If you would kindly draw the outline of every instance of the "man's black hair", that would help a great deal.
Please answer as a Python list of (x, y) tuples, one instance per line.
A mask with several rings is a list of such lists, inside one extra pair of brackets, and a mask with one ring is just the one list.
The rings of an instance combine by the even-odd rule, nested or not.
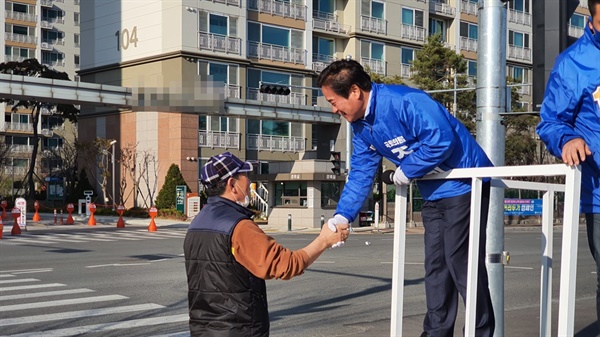
[(349, 97), (350, 90), (353, 84), (357, 85), (362, 91), (371, 92), (371, 77), (366, 73), (361, 64), (354, 60), (339, 60), (333, 62), (324, 69), (320, 74), (317, 80), (318, 87), (326, 86), (332, 89), (334, 93), (345, 98)]
[[(207, 197), (215, 196), (219, 196), (223, 194), (226, 190), (226, 186), (229, 179), (224, 179), (226, 180), (220, 180), (213, 184), (208, 185), (204, 184), (205, 190)], [(233, 175), (231, 178), (238, 180), (239, 178), (240, 173)]]
[(596, 5), (600, 4), (600, 0), (588, 0), (588, 8), (592, 17), (593, 18), (596, 14)]

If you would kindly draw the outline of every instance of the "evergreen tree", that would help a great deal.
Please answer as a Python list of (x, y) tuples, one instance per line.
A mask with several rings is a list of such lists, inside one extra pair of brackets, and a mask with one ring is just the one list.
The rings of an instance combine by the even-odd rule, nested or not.
[(77, 182), (74, 189), (72, 193), (67, 196), (67, 201), (73, 203), (77, 203), (79, 199), (85, 198), (83, 192), (87, 190), (94, 191), (94, 195), (97, 195), (93, 187), (89, 181), (85, 170), (83, 168), (80, 172)]
[(176, 186), (181, 185), (185, 185), (187, 190), (190, 190), (183, 177), (179, 168), (177, 164), (171, 164), (166, 176), (165, 181), (161, 189), (158, 194), (156, 202), (156, 207), (160, 209), (171, 208), (175, 208), (176, 194)]

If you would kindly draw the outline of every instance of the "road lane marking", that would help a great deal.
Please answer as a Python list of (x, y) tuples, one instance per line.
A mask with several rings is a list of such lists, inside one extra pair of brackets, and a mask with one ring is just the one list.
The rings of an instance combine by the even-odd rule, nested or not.
[(123, 237), (116, 237), (111, 235), (105, 234), (95, 233), (91, 233), (90, 235), (98, 237), (101, 237), (116, 240), (123, 240), (138, 241), (142, 239)]
[(15, 275), (7, 274), (0, 274), (0, 278), (11, 277), (15, 277)]
[(30, 282), (41, 281), (38, 279), (28, 278), (30, 279), (18, 279), (4, 280), (0, 280), (0, 284), (16, 283), (23, 282)]
[(34, 289), (50, 287), (59, 287), (66, 286), (65, 284), (57, 283), (51, 283), (49, 284), (44, 284), (28, 285), (24, 286), (4, 287), (0, 287), (0, 292), (5, 291), (21, 290)]
[(148, 265), (152, 263), (146, 262), (142, 263), (138, 263), (120, 264), (121, 263), (109, 264), (97, 265), (87, 266), (84, 268), (91, 268), (108, 267), (112, 266), (117, 267), (131, 266), (135, 266)]
[(105, 239), (89, 237), (82, 234), (69, 234), (57, 233), (53, 235), (55, 235), (63, 237), (68, 237), (73, 238), (78, 240), (91, 241), (105, 241), (103, 242), (115, 241), (113, 240)]
[(38, 234), (26, 234), (21, 236), (24, 238), (35, 239), (37, 243), (38, 242), (39, 242), (38, 238), (40, 238), (44, 241), (48, 240), (51, 241), (64, 242), (79, 243), (86, 242), (84, 241), (67, 239), (59, 237), (55, 237), (55, 234), (48, 234), (44, 235)]
[[(424, 263), (422, 262), (405, 262), (405, 265), (424, 265)], [(392, 264), (393, 262), (386, 261), (382, 261), (381, 264)]]
[[(158, 235), (168, 235), (180, 238), (184, 238), (186, 235), (186, 233), (184, 232), (168, 230), (161, 230), (155, 233)], [(146, 229), (138, 229), (140, 230), (136, 230), (136, 232), (143, 232), (148, 233)]]
[(35, 239), (33, 239), (30, 237), (24, 237), (22, 238), (12, 238), (8, 239), (5, 243), (16, 245), (27, 244), (31, 244), (35, 243), (42, 244), (55, 244), (58, 242), (47, 241)]
[(144, 304), (125, 306), (74, 311), (40, 315), (4, 319), (0, 321), (0, 326), (4, 326), (22, 324), (27, 324), (59, 320), (79, 318), (129, 312), (151, 310), (164, 308), (164, 306), (156, 304), (151, 303), (147, 304)]
[(173, 333), (169, 334), (155, 335), (150, 337), (190, 337), (190, 333), (189, 331), (185, 331), (183, 332)]
[(41, 268), (37, 269), (31, 269), (11, 270), (6, 270), (2, 271), (2, 273), (17, 274), (27, 273), (44, 272), (48, 272), (54, 270), (51, 268)]
[(128, 297), (120, 295), (106, 295), (104, 296), (97, 296), (71, 299), (50, 301), (39, 302), (22, 304), (10, 305), (5, 305), (0, 307), (0, 312), (14, 311), (19, 310), (34, 309), (68, 305), (99, 302), (116, 300), (127, 299)]
[(169, 239), (166, 237), (153, 236), (153, 234), (149, 234), (143, 235), (137, 233), (121, 232), (114, 232), (115, 236), (121, 237), (125, 236), (126, 237), (138, 238), (143, 239), (153, 239), (158, 240)]
[(84, 288), (80, 288), (78, 289), (74, 289), (54, 291), (41, 292), (10, 295), (0, 295), (0, 301), (7, 300), (23, 299), (28, 298), (33, 298), (49, 296), (54, 296), (72, 294), (92, 292), (95, 291), (90, 289)]
[(26, 333), (11, 335), (6, 337), (28, 337), (33, 336), (56, 337), (83, 335), (87, 333), (94, 333), (103, 332), (122, 329), (135, 328), (172, 323), (187, 322), (189, 321), (189, 314), (182, 314), (180, 315), (176, 315), (148, 318), (106, 323), (69, 328)]
[(504, 266), (504, 268), (516, 269), (520, 269), (531, 270), (535, 268), (531, 267), (527, 267), (511, 266)]

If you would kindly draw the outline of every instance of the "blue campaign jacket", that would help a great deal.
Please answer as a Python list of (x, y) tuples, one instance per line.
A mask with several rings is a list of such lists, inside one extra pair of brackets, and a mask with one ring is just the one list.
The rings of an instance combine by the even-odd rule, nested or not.
[(592, 153), (582, 164), (581, 212), (588, 213), (600, 213), (600, 61), (600, 43), (593, 36), (586, 24), (585, 34), (571, 46), (558, 56), (548, 81), (544, 99), (541, 109), (541, 121), (537, 128), (537, 132), (546, 145), (550, 153), (557, 157), (561, 158), (563, 145), (575, 138), (582, 138), (588, 145)]
[[(433, 171), (439, 172), (460, 168), (493, 166), (491, 162), (464, 125), (455, 118), (440, 104), (423, 91), (405, 86), (374, 84), (372, 86), (369, 110), (365, 117), (352, 123), (353, 136), (353, 150), (350, 173), (335, 213), (342, 215), (351, 221), (355, 219), (364, 201), (370, 192), (380, 159), (384, 157), (401, 167), (408, 179), (420, 178)], [(434, 200), (461, 195), (471, 191), (471, 180), (424, 180), (417, 183), (424, 200)]]

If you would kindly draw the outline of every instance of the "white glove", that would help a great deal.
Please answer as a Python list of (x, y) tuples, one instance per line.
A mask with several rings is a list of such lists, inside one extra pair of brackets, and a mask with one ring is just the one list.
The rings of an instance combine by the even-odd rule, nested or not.
[[(337, 214), (334, 217), (329, 219), (328, 222), (328, 226), (331, 231), (336, 232), (337, 232), (337, 227), (335, 226), (340, 225), (347, 224), (349, 223), (348, 219), (341, 215)], [(337, 243), (332, 245), (331, 248), (343, 247), (342, 246), (346, 243), (343, 241), (341, 241)]]
[(405, 185), (409, 185), (410, 183), (410, 181), (403, 172), (400, 166), (396, 169), (396, 170), (393, 176), (393, 180), (395, 185), (400, 186)]

